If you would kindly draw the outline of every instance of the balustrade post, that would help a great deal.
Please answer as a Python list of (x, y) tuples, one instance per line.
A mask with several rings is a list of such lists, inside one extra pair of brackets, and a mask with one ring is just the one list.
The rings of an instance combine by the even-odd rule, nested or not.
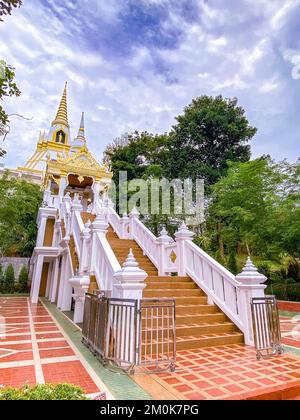
[(94, 221), (91, 226), (91, 264), (90, 271), (91, 269), (91, 274), (94, 274), (95, 270), (94, 269), (96, 257), (96, 239), (98, 234), (103, 237), (106, 237), (107, 231), (109, 225), (108, 224), (105, 220), (105, 218), (103, 214), (99, 214)]
[(71, 235), (73, 231), (74, 227), (74, 223), (75, 213), (77, 212), (81, 213), (83, 211), (83, 207), (79, 199), (78, 194), (75, 194), (72, 204), (71, 209), (71, 220), (70, 224), (69, 235)]
[(140, 269), (136, 260), (133, 254), (132, 250), (130, 250), (129, 254), (121, 270), (116, 272), (113, 277), (116, 281), (114, 288), (116, 292), (113, 296), (122, 299), (136, 299), (140, 300), (142, 297), (142, 292), (146, 285), (145, 280), (148, 276), (144, 270)]
[(134, 229), (135, 220), (139, 218), (139, 213), (135, 206), (130, 213), (129, 215), (130, 223), (130, 231), (129, 235), (130, 239), (134, 239), (135, 232)]
[(81, 276), (84, 272), (88, 272), (90, 268), (89, 254), (90, 246), (91, 232), (90, 227), (91, 223), (89, 220), (85, 225), (85, 226), (80, 236), (81, 238), (80, 252), (79, 273)]
[(177, 246), (177, 251), (178, 271), (178, 275), (181, 276), (186, 276), (186, 268), (188, 264), (187, 258), (186, 255), (186, 241), (192, 239), (194, 235), (194, 233), (189, 230), (184, 221), (182, 223), (179, 229), (175, 235)]
[(240, 283), (237, 287), (237, 291), (238, 307), (240, 317), (244, 326), (244, 330), (245, 344), (254, 346), (254, 341), (252, 321), (251, 308), (250, 301), (251, 303), (251, 298), (264, 297), (265, 295), (264, 291), (267, 286), (262, 283), (265, 283), (267, 279), (264, 275), (259, 273), (258, 270), (252, 262), (249, 256), (247, 262), (241, 273), (236, 276), (236, 280)]
[(168, 234), (167, 230), (164, 227), (161, 232), (159, 237), (155, 240), (158, 246), (158, 275), (161, 276), (165, 276), (166, 274), (165, 269), (164, 271), (165, 263), (165, 245), (173, 242), (173, 240)]
[(121, 227), (121, 231), (122, 239), (128, 239), (129, 237), (130, 222), (130, 218), (128, 217), (126, 213), (124, 213), (123, 216), (120, 221)]

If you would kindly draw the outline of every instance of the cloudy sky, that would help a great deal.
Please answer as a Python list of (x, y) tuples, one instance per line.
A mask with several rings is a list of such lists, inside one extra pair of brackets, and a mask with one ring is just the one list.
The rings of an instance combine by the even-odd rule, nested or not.
[(300, 0), (38, 0), (24, 0), (24, 5), (0, 25), (0, 57), (16, 68), (18, 84), (22, 92), (21, 98), (5, 100), (4, 106), (9, 113), (19, 113), (33, 120), (28, 121), (12, 118), (11, 131), (5, 146), (9, 153), (4, 162), (11, 167), (22, 164), (34, 149), (39, 131), (48, 128), (55, 115), (65, 80), (69, 81), (69, 113), (73, 137), (77, 133), (81, 111), (85, 111), (87, 135), (90, 147), (99, 159), (107, 143), (117, 136), (138, 129), (157, 133), (168, 131), (174, 122), (174, 119), (193, 98), (203, 94), (216, 95), (221, 94), (226, 97), (237, 96), (250, 121), (259, 131), (252, 143), (253, 157), (268, 153), (277, 159), (287, 158), (293, 162), (299, 154), (300, 126)]

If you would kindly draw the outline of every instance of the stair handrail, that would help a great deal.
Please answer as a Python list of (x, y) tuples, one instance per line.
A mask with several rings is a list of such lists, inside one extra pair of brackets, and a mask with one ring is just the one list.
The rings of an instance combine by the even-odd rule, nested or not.
[(239, 288), (241, 284), (232, 273), (223, 266), (190, 240), (187, 240), (185, 246), (185, 266), (186, 274), (191, 277), (208, 296), (210, 303), (215, 303), (235, 324), (243, 333), (245, 329), (241, 315), (241, 309), (239, 303)]
[(81, 249), (81, 245), (80, 247), (81, 241), (81, 234), (84, 229), (84, 224), (81, 215), (79, 211), (75, 211), (74, 214), (73, 224), (71, 233), (73, 237), (75, 245), (76, 252), (78, 257), (78, 259), (80, 259)]
[(119, 238), (122, 238), (122, 225), (121, 218), (118, 214), (113, 207), (109, 207), (108, 214), (108, 221)]
[(98, 285), (101, 290), (113, 291), (114, 283), (114, 274), (121, 270), (121, 266), (114, 253), (108, 241), (105, 236), (101, 235), (100, 233), (96, 233), (95, 241), (93, 243), (95, 248), (93, 251), (93, 255), (94, 255), (92, 263), (91, 270), (94, 274), (97, 280)]
[(155, 266), (158, 268), (159, 264), (158, 257), (158, 249), (157, 238), (138, 218), (136, 213), (130, 213), (131, 225), (131, 238), (134, 239)]

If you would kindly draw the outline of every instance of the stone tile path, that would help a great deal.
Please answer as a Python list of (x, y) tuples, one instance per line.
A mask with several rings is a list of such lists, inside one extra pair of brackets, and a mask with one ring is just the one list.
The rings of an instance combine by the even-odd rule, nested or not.
[(26, 384), (33, 385), (37, 383), (69, 383), (82, 387), (86, 394), (93, 395), (106, 390), (105, 386), (81, 356), (55, 320), (41, 302), (32, 306), (27, 297), (13, 298), (0, 297), (0, 386), (6, 386), (20, 387)]

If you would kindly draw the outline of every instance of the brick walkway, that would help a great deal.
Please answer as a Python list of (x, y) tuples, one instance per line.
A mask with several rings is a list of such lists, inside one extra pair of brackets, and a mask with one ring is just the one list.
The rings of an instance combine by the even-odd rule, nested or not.
[(105, 389), (101, 381), (88, 366), (48, 311), (42, 304), (31, 305), (28, 298), (0, 298), (0, 386), (6, 386), (20, 387), (26, 384), (33, 385), (37, 383), (70, 383), (81, 387), (88, 394), (93, 395)]

